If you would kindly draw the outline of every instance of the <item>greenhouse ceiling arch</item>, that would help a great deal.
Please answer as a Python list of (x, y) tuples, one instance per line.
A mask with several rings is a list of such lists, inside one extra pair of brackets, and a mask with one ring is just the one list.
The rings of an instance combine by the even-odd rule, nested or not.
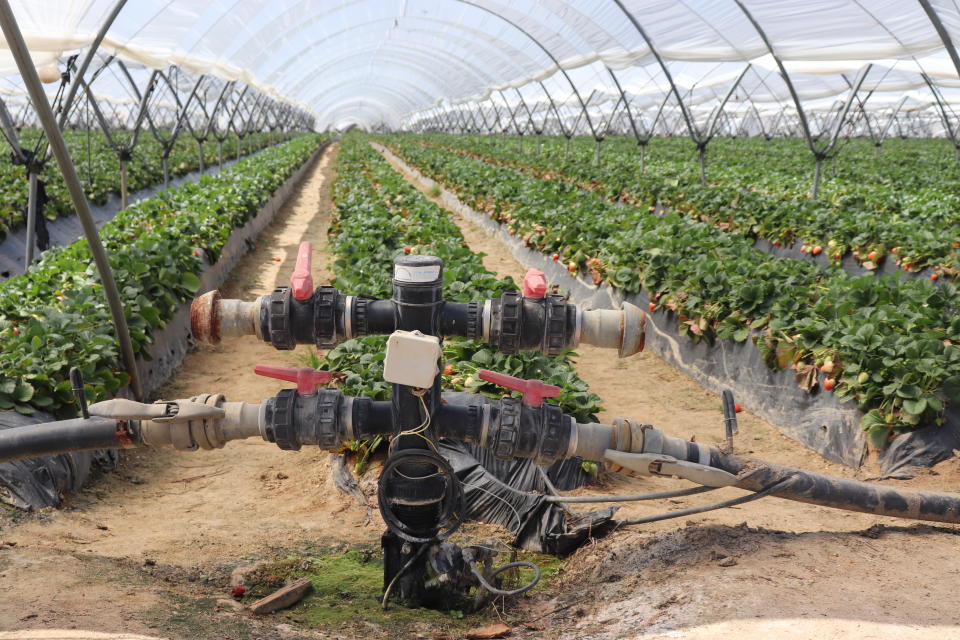
[[(960, 39), (960, 9), (951, 0), (777, 0), (670, 0), (586, 0), (574, 3), (557, 0), (411, 0), (392, 2), (373, 0), (164, 0), (156, 3), (126, 2), (106, 33), (101, 50), (134, 64), (161, 69), (173, 64), (187, 71), (238, 82), (318, 114), (347, 96), (359, 105), (379, 94), (382, 112), (364, 107), (363, 122), (392, 121), (400, 109), (405, 122), (440, 102), (451, 104), (483, 100), (497, 90), (530, 87), (561, 104), (573, 98), (583, 110), (598, 85), (610, 95), (593, 100), (590, 109), (616, 105), (617, 86), (604, 67), (617, 74), (638, 71), (663, 78), (686, 63), (701, 63), (702, 82), (710, 84), (710, 63), (747, 63), (772, 56), (781, 64), (776, 72), (788, 79), (792, 64), (803, 65), (805, 78), (796, 85), (797, 95), (779, 98), (797, 105), (836, 90), (838, 73), (852, 73), (878, 61), (903, 61), (924, 70), (898, 82), (943, 93), (930, 99), (955, 105), (958, 92), (949, 90), (960, 74), (956, 44)], [(87, 49), (118, 0), (15, 0), (11, 3), (35, 62), (41, 68)], [(17, 74), (8, 51), (0, 51), (0, 75), (10, 79)], [(397, 98), (391, 103), (375, 88), (395, 75), (403, 79), (390, 85)], [(370, 72), (356, 74), (353, 89), (343, 83), (346, 74), (366, 67)], [(681, 113), (687, 109), (683, 89), (674, 89)], [(730, 87), (721, 83), (714, 85), (721, 96)], [(739, 98), (734, 95), (729, 107), (736, 112)], [(400, 88), (421, 85), (423, 92)], [(317, 121), (320, 129), (332, 123)]]

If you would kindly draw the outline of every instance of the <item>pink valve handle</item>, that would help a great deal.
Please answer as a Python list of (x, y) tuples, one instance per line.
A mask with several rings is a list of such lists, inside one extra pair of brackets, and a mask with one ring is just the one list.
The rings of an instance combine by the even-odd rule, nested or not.
[(561, 390), (558, 386), (549, 385), (539, 380), (526, 380), (488, 370), (481, 369), (478, 373), (480, 379), (509, 389), (521, 392), (523, 403), (529, 406), (539, 406), (544, 398), (560, 396)]
[(291, 277), (290, 281), (292, 293), (294, 298), (301, 301), (309, 299), (312, 295), (314, 291), (314, 287), (312, 277), (312, 243), (304, 241), (299, 246), (295, 268)]
[(545, 274), (539, 270), (531, 268), (526, 273), (523, 280), (523, 296), (536, 299), (543, 299), (547, 290), (547, 280)]
[(311, 394), (315, 392), (317, 387), (329, 383), (333, 378), (334, 372), (316, 370), (308, 367), (298, 368), (261, 364), (257, 364), (254, 368), (255, 374), (263, 376), (297, 383), (297, 391), (302, 394)]

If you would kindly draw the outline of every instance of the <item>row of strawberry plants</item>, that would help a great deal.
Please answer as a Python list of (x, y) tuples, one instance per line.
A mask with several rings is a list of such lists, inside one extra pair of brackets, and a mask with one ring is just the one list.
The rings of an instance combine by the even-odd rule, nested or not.
[(779, 259), (752, 248), (748, 239), (672, 213), (653, 217), (637, 208), (620, 206), (566, 183), (540, 179), (420, 143), (408, 137), (390, 137), (387, 141), (406, 161), (453, 190), (467, 204), (505, 224), (530, 247), (567, 262), (574, 275), (587, 269), (596, 283), (606, 282), (628, 293), (646, 290), (652, 311), (664, 308), (677, 314), (679, 331), (694, 340), (752, 340), (772, 368), (794, 367), (803, 386), (813, 391), (821, 371), (824, 389), (854, 398), (865, 415), (863, 425), (875, 443), (882, 444), (893, 434), (941, 421), (945, 401), (960, 401), (960, 318), (956, 317), (960, 294), (953, 283), (932, 284), (925, 280), (901, 281), (893, 276), (852, 278), (835, 266), (824, 270), (807, 261)]
[[(136, 353), (143, 358), (153, 332), (169, 322), (180, 305), (198, 290), (204, 257), (214, 263), (235, 228), (246, 223), (315, 150), (321, 137), (309, 134), (244, 160), (217, 175), (162, 192), (121, 212), (100, 231), (120, 291)], [(40, 408), (63, 417), (75, 413), (68, 373), (71, 366), (78, 366), (88, 384), (87, 389), (91, 402), (103, 399), (129, 382), (127, 374), (121, 370), (118, 344), (87, 241), (80, 240), (66, 247), (52, 249), (27, 273), (0, 283), (0, 409), (29, 414)]]
[[(849, 252), (867, 269), (876, 268), (882, 259), (893, 260), (906, 271), (934, 268), (933, 278), (960, 276), (960, 194), (956, 166), (941, 167), (943, 141), (925, 140), (894, 141), (904, 148), (881, 156), (872, 151), (871, 165), (853, 163), (857, 170), (833, 172), (819, 200), (809, 199), (809, 152), (790, 141), (716, 140), (711, 146), (710, 184), (701, 186), (689, 141), (655, 139), (648, 154), (646, 174), (639, 174), (636, 145), (625, 138), (605, 141), (601, 165), (593, 164), (591, 139), (576, 139), (569, 154), (560, 153), (560, 141), (547, 138), (542, 153), (537, 154), (529, 144), (525, 153), (517, 153), (516, 145), (498, 145), (461, 136), (429, 136), (428, 141), (544, 177), (566, 180), (617, 201), (651, 208), (657, 203), (723, 230), (768, 240), (775, 245), (796, 246), (815, 255), (822, 253), (837, 263)], [(845, 154), (830, 167), (841, 168), (850, 160)]]
[[(95, 204), (105, 204), (111, 195), (120, 192), (119, 160), (101, 131), (68, 130), (64, 134), (89, 200)], [(4, 238), (7, 232), (24, 224), (28, 193), (28, 184), (24, 166), (13, 164), (9, 159), (0, 164), (0, 241)], [(127, 164), (128, 186), (130, 192), (163, 183), (162, 148), (159, 142), (149, 136), (142, 135)], [(45, 208), (45, 215), (50, 219), (73, 214), (74, 209), (56, 162), (50, 161), (45, 166), (42, 178), (45, 182), (49, 200)], [(199, 169), (199, 154), (197, 145), (192, 137), (182, 136), (176, 141), (168, 161), (170, 177), (176, 177)], [(245, 137), (242, 147), (246, 153), (265, 148), (273, 138), (268, 133), (254, 133)], [(205, 167), (215, 166), (219, 160), (218, 143), (208, 143), (203, 148)], [(32, 149), (40, 134), (35, 130), (26, 130), (21, 133), (24, 147)], [(232, 134), (224, 143), (224, 160), (231, 159), (236, 148), (237, 136)]]
[[(343, 291), (380, 298), (392, 296), (393, 259), (404, 252), (439, 256), (444, 262), (444, 295), (451, 301), (467, 301), (496, 297), (517, 287), (510, 277), (499, 279), (482, 265), (482, 256), (467, 247), (460, 231), (447, 212), (426, 199), (363, 140), (348, 135), (341, 146), (338, 178), (334, 188), (336, 216), (330, 231), (334, 255), (335, 285)], [(600, 400), (572, 370), (573, 351), (552, 359), (532, 352), (508, 356), (481, 342), (449, 338), (444, 344), (443, 387), (448, 390), (479, 392), (501, 397), (504, 391), (479, 379), (477, 369), (488, 368), (519, 377), (541, 379), (561, 387), (562, 393), (555, 401), (566, 411), (582, 421), (595, 419)], [(322, 368), (343, 373), (342, 389), (348, 393), (381, 399), (390, 398), (390, 386), (381, 378), (386, 336), (373, 336), (346, 341), (328, 352), (317, 362)]]

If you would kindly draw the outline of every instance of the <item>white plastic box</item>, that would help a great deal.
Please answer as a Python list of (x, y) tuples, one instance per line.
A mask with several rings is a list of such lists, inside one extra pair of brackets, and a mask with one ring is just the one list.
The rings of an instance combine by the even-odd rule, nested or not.
[(431, 388), (439, 371), (439, 363), (442, 353), (439, 337), (425, 335), (418, 331), (413, 332), (398, 330), (391, 334), (388, 340), (384, 365), (384, 378), (387, 382), (422, 388)]

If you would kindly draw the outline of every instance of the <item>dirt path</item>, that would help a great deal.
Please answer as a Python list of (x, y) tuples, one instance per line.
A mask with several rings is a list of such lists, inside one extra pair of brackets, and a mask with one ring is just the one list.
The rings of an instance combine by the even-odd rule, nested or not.
[[(0, 597), (0, 630), (63, 627), (144, 633), (169, 617), (177, 596), (211, 595), (202, 587), (219, 565), (223, 572), (245, 560), (275, 550), (299, 549), (329, 540), (375, 540), (380, 527), (365, 526), (366, 511), (337, 491), (330, 479), (328, 453), (309, 448), (292, 454), (263, 441), (240, 441), (213, 452), (182, 453), (171, 450), (142, 450), (124, 456), (120, 472), (108, 475), (78, 496), (66, 510), (46, 512), (0, 532), (5, 545), (0, 553), (0, 583), (17, 586)], [(255, 250), (241, 260), (222, 289), (223, 296), (247, 299), (266, 293), (289, 279), (301, 240), (313, 241), (315, 281), (329, 281), (326, 235), (332, 208), (327, 187), (334, 180), (335, 145), (320, 158), (274, 221), (261, 235)], [(285, 386), (283, 382), (252, 375), (255, 362), (295, 364), (298, 352), (280, 352), (252, 338), (225, 339), (220, 349), (202, 348), (186, 356), (177, 378), (160, 392), (163, 397), (187, 397), (203, 392), (224, 392), (228, 399), (258, 402)], [(197, 590), (182, 587), (199, 582)], [(174, 584), (173, 595), (163, 592)]]
[[(534, 605), (536, 610), (580, 602), (540, 621), (553, 637), (592, 638), (661, 637), (680, 638), (802, 637), (903, 639), (943, 637), (943, 631), (929, 625), (960, 625), (960, 596), (951, 588), (960, 576), (960, 526), (931, 527), (901, 520), (840, 511), (778, 499), (766, 499), (738, 507), (622, 531), (578, 552), (564, 572), (556, 601)], [(653, 355), (641, 354), (621, 361), (607, 351), (584, 345), (575, 370), (603, 400), (605, 411), (601, 418), (621, 415), (648, 421), (673, 436), (691, 437), (708, 444), (719, 444), (723, 421), (719, 399)], [(830, 462), (781, 435), (767, 423), (747, 413), (741, 413), (738, 453), (835, 475), (853, 478), (865, 474)], [(489, 270), (521, 280), (526, 270), (500, 242), (452, 211), (471, 249), (485, 253), (484, 264)], [(621, 503), (621, 516), (643, 516), (743, 494), (731, 489), (667, 503)], [(681, 487), (676, 481), (637, 479), (611, 475), (602, 489), (586, 488), (575, 493), (637, 493)], [(960, 492), (960, 465), (952, 461), (899, 486)], [(402, 165), (390, 163), (416, 185)], [(441, 201), (421, 188), (423, 194), (442, 207)]]

